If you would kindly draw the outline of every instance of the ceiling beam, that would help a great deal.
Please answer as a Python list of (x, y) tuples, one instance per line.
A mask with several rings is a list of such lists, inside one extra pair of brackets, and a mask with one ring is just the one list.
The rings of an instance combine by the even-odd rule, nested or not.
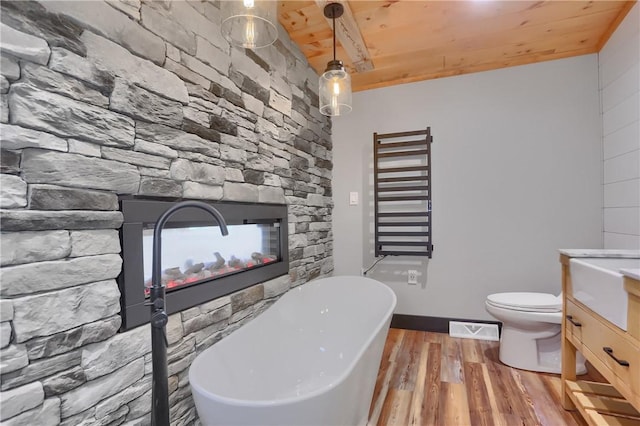
[[(371, 57), (365, 44), (347, 0), (315, 0), (315, 2), (322, 11), (328, 3), (341, 3), (344, 8), (344, 14), (339, 18), (335, 22), (337, 28), (336, 37), (351, 60), (357, 72), (366, 72), (374, 69)], [(331, 28), (332, 26), (332, 19), (326, 18)]]

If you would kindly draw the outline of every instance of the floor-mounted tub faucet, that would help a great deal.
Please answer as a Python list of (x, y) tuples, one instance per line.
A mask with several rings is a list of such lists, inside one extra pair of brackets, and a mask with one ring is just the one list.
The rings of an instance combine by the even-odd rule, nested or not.
[(152, 286), (150, 290), (151, 322), (152, 368), (152, 403), (151, 420), (153, 426), (169, 426), (168, 370), (167, 361), (167, 349), (168, 343), (165, 328), (168, 321), (168, 316), (165, 310), (165, 289), (161, 281), (161, 232), (169, 218), (177, 211), (186, 208), (197, 208), (208, 212), (215, 218), (223, 236), (229, 235), (225, 219), (215, 208), (203, 202), (195, 201), (183, 201), (173, 206), (161, 215), (154, 227), (152, 259)]

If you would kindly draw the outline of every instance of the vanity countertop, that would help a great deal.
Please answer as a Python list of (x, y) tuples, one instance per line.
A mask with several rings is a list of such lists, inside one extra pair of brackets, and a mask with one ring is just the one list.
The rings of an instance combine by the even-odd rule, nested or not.
[(627, 269), (621, 269), (620, 272), (623, 275), (640, 281), (640, 268), (631, 268)]
[(640, 251), (638, 250), (605, 249), (559, 249), (560, 254), (562, 254), (572, 258), (640, 258)]

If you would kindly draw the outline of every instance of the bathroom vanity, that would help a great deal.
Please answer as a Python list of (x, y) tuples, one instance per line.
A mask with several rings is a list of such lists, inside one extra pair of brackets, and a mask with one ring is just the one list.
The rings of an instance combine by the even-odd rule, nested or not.
[[(562, 340), (562, 403), (564, 408), (570, 410), (577, 409), (589, 425), (640, 425), (640, 251), (588, 250), (560, 250), (560, 260), (562, 267), (563, 305)], [(578, 350), (591, 365), (599, 371), (609, 383), (600, 383), (578, 380), (576, 376), (576, 354)]]

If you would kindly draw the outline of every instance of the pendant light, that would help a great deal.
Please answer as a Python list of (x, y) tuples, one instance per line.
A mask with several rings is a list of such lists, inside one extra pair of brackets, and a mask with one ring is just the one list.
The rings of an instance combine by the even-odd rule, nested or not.
[(335, 19), (341, 17), (344, 11), (342, 4), (338, 3), (330, 3), (325, 6), (324, 11), (324, 16), (333, 20), (333, 60), (329, 61), (326, 69), (319, 79), (319, 92), (320, 112), (325, 115), (330, 116), (338, 116), (348, 114), (352, 109), (352, 105), (351, 80), (349, 75), (346, 71), (342, 61), (336, 59), (336, 48)]
[(275, 23), (277, 20), (277, 2), (264, 0), (222, 0), (220, 6), (222, 18), (221, 31), (225, 39), (233, 45), (250, 49), (255, 49), (265, 47), (274, 43), (278, 35), (278, 31)]

